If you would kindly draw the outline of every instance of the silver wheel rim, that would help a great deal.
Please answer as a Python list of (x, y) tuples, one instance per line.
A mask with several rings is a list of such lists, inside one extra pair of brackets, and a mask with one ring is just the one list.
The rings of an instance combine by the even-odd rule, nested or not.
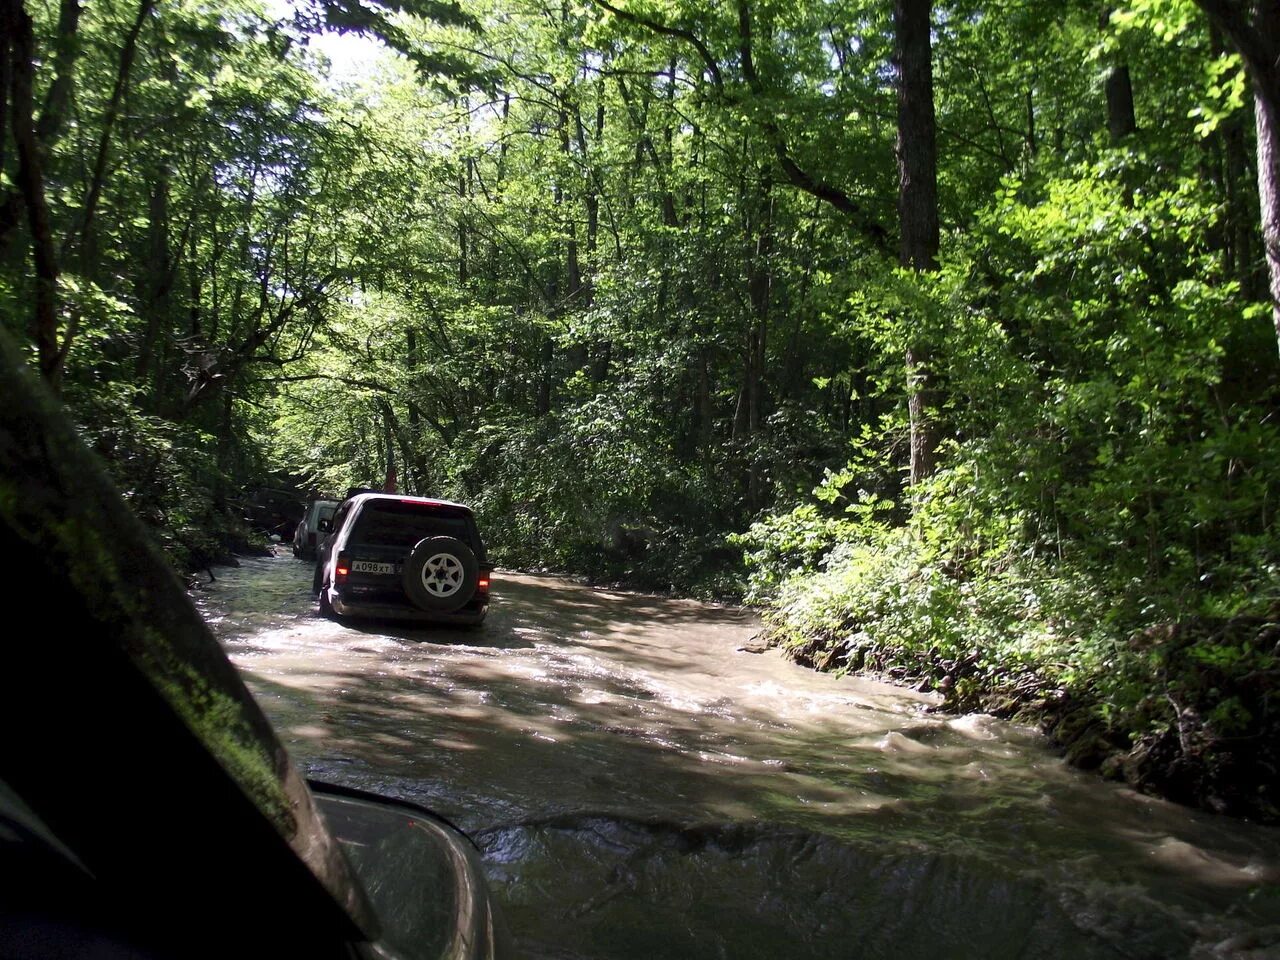
[(423, 588), (433, 596), (443, 598), (451, 596), (461, 589), (465, 576), (464, 568), (458, 558), (449, 553), (439, 553), (427, 559), (422, 568), (420, 578)]

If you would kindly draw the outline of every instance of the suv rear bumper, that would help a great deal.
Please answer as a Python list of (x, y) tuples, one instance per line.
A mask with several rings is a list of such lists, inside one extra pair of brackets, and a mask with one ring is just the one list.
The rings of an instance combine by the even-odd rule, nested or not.
[(341, 616), (350, 616), (462, 625), (478, 625), (483, 622), (487, 613), (487, 603), (477, 607), (467, 607), (451, 612), (427, 611), (408, 604), (391, 603), (360, 599), (344, 598), (338, 590), (331, 590), (329, 596), (333, 612)]

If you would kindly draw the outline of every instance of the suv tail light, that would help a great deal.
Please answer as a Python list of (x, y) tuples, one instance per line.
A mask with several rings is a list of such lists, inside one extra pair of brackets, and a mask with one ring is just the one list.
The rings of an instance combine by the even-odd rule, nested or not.
[(351, 567), (349, 558), (340, 554), (337, 558), (335, 565), (334, 576), (334, 583), (337, 584), (343, 583), (347, 578), (350, 572)]
[(477, 588), (478, 593), (487, 595), (490, 587), (490, 573), (486, 572), (481, 572), (478, 577)]

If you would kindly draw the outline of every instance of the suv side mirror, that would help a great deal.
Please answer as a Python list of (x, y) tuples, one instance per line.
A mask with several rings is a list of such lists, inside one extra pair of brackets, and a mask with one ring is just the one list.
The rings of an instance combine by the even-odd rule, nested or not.
[(326, 518), (321, 518), (317, 524), (317, 529), (321, 532), (329, 532), (331, 529), (331, 521)]

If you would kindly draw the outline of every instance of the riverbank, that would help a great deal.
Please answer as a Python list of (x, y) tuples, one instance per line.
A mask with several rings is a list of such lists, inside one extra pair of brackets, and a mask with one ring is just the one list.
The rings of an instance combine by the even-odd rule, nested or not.
[(1045, 651), (1057, 656), (1010, 658), (1000, 649), (975, 647), (953, 656), (940, 646), (875, 641), (871, 633), (850, 620), (839, 630), (815, 630), (784, 607), (774, 608), (763, 638), (796, 661), (819, 670), (868, 675), (945, 696), (940, 710), (956, 713), (983, 713), (1037, 725), (1059, 748), (1067, 762), (1146, 793), (1210, 811), (1269, 824), (1280, 823), (1280, 711), (1275, 703), (1280, 645), (1280, 606), (1262, 615), (1225, 618), (1196, 617), (1155, 624), (1116, 640), (1108, 658), (1062, 656), (1064, 644)]

